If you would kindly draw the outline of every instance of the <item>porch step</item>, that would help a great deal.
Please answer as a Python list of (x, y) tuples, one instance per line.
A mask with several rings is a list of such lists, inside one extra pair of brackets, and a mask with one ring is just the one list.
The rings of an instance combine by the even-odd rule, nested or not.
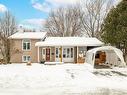
[(46, 62), (43, 64), (48, 65), (54, 65), (59, 64), (63, 64), (65, 62)]

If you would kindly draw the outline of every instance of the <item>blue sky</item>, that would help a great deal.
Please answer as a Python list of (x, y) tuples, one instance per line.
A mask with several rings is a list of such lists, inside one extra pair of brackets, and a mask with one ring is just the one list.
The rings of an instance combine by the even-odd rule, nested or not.
[[(81, 0), (0, 0), (0, 15), (3, 14), (4, 14), (4, 12), (8, 10), (12, 12), (11, 13), (15, 16), (19, 26), (22, 26), (28, 28), (32, 28), (36, 29), (37, 27), (37, 29), (42, 28), (43, 24), (44, 26), (45, 21), (48, 16), (48, 12), (49, 13), (51, 9), (55, 9), (61, 6), (64, 6), (70, 4), (74, 4), (80, 1)], [(119, 0), (115, 0), (113, 1), (117, 1)]]
[(15, 16), (17, 21), (19, 25), (21, 25), (25, 27), (32, 28), (30, 27), (35, 28), (39, 28), (44, 24), (45, 20), (48, 16), (48, 14), (50, 10), (51, 9), (56, 8), (60, 6), (62, 6), (68, 4), (76, 3), (76, 2), (80, 0), (0, 0), (0, 14), (2, 14), (7, 10), (11, 11), (11, 13)]
[(0, 0), (0, 4), (3, 4), (6, 8), (12, 12), (12, 13), (16, 18), (18, 23), (21, 24), (25, 24), (26, 22), (26, 26), (27, 24), (26, 20), (33, 19), (45, 19), (47, 17), (47, 13), (41, 11), (36, 9), (32, 6), (32, 4), (30, 0)]

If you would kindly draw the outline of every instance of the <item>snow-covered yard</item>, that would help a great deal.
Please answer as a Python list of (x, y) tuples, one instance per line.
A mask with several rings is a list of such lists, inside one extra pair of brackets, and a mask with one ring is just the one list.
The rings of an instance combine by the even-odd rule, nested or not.
[(91, 70), (89, 66), (84, 64), (72, 64), (52, 65), (46, 65), (38, 64), (34, 63), (36, 64), (32, 64), (32, 66), (26, 66), (26, 64), (14, 64), (4, 65), (0, 65), (0, 95), (127, 95), (127, 68), (119, 69), (119, 68), (103, 70)]

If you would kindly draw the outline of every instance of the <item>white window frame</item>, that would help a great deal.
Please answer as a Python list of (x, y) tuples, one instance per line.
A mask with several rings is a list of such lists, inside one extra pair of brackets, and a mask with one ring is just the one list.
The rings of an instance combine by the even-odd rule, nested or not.
[[(73, 47), (66, 47), (66, 48), (63, 48), (63, 51), (65, 49), (65, 57), (62, 58), (74, 58), (74, 48)], [(71, 52), (71, 49), (72, 49), (72, 52)], [(68, 53), (68, 50), (69, 50), (69, 53)], [(63, 52), (64, 55), (64, 52)], [(71, 54), (73, 54), (71, 55)], [(73, 52), (73, 53), (72, 53)]]
[(46, 55), (46, 48), (42, 48), (42, 55)]
[[(63, 52), (62, 57), (65, 58), (67, 58), (67, 49), (65, 48), (63, 48)], [(64, 50), (65, 50), (65, 51), (64, 52)], [(65, 54), (65, 57), (64, 56)]]
[[(69, 48), (70, 52), (69, 52), (69, 58), (74, 58), (74, 47), (71, 47)], [(71, 52), (71, 49), (72, 49), (72, 52)], [(73, 52), (73, 53), (72, 53)], [(72, 54), (72, 55), (71, 55)]]
[[(59, 47), (56, 47), (55, 50), (55, 58), (59, 58)], [(58, 50), (56, 54), (56, 48)]]
[(45, 61), (46, 59), (46, 48), (42, 48), (42, 57)]
[[(31, 56), (29, 55), (23, 55), (22, 58), (22, 62), (26, 62), (31, 61)], [(24, 57), (26, 57), (26, 60), (24, 60)], [(28, 57), (30, 57), (30, 60), (28, 60)]]
[[(22, 42), (22, 50), (25, 51), (30, 51), (31, 49), (31, 40), (29, 39), (23, 39)], [(24, 49), (23, 47), (23, 43), (30, 43), (30, 49)], [(29, 42), (24, 42), (24, 40), (29, 40)]]

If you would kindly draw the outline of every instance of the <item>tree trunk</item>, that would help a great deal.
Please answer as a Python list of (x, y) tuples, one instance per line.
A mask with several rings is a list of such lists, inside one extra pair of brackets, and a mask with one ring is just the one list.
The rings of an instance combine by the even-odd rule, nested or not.
[(10, 61), (10, 42), (8, 38), (7, 40), (7, 44), (8, 42), (7, 47), (7, 63), (11, 62)]
[(124, 59), (127, 65), (127, 47), (125, 50)]

